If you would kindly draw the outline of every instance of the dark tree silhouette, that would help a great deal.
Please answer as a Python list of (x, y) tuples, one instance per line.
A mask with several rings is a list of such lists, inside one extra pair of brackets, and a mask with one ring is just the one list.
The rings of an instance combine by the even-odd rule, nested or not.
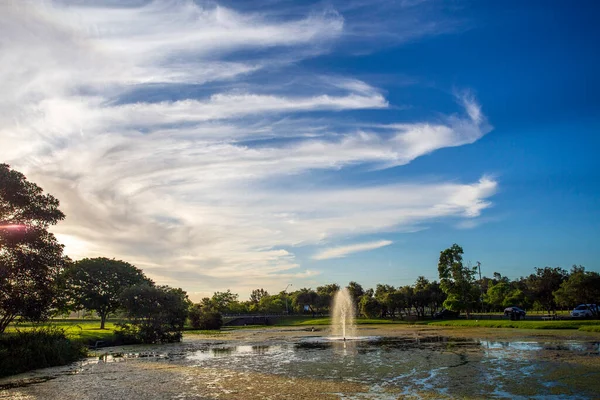
[(63, 253), (63, 247), (48, 230), (49, 226), (54, 225), (66, 216), (58, 209), (59, 201), (50, 194), (44, 194), (42, 189), (34, 183), (28, 181), (24, 175), (12, 169), (7, 164), (0, 164), (0, 334), (17, 317), (35, 321), (47, 318), (52, 307), (57, 287), (58, 278), (67, 260)]

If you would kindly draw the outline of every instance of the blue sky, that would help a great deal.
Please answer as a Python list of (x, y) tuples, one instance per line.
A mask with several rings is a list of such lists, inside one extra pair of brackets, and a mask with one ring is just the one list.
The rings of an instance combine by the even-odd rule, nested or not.
[(183, 287), (195, 300), (214, 291), (230, 289), (245, 297), (255, 287), (277, 293), (290, 283), (296, 288), (354, 280), (369, 288), (378, 283), (401, 285), (413, 283), (419, 274), (436, 280), (438, 252), (456, 243), (464, 247), (466, 260), (481, 262), (484, 275), (498, 272), (513, 278), (533, 273), (533, 267), (582, 265), (599, 272), (597, 239), (600, 235), (598, 138), (600, 99), (597, 3), (542, 2), (314, 1), (104, 1), (11, 2), (0, 6), (0, 79), (6, 86), (0, 96), (0, 158), (58, 197), (68, 218), (54, 229), (71, 258), (108, 256), (133, 262), (159, 283)]

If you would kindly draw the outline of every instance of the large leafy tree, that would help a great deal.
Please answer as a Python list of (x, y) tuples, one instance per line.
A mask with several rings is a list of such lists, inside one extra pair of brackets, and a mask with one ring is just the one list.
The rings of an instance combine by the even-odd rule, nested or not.
[(441, 289), (447, 294), (447, 298), (444, 302), (444, 306), (451, 310), (459, 311), (464, 310), (469, 318), (471, 313), (478, 301), (480, 294), (479, 289), (475, 283), (475, 275), (477, 271), (477, 267), (471, 268), (463, 265), (462, 257), (463, 253), (463, 249), (455, 243), (453, 246), (441, 252), (438, 265), (438, 269)]
[(318, 295), (318, 302), (317, 306), (321, 311), (324, 310), (329, 309), (333, 301), (335, 294), (340, 290), (340, 286), (336, 284), (329, 284), (317, 287), (316, 291)]
[(33, 182), (29, 182), (23, 174), (11, 169), (7, 164), (0, 164), (0, 334), (17, 317), (29, 320), (41, 320), (48, 317), (55, 297), (58, 278), (67, 260), (63, 253), (63, 247), (47, 229), (64, 218), (65, 216), (59, 209), (59, 201), (50, 194), (44, 194), (42, 189)]
[(124, 310), (134, 328), (133, 332), (138, 339), (145, 343), (177, 342), (181, 340), (184, 325), (188, 316), (188, 311), (191, 305), (186, 292), (179, 288), (173, 288), (166, 286), (153, 286), (146, 283), (142, 283), (125, 289), (121, 294), (121, 301)]
[(531, 274), (526, 280), (528, 289), (535, 301), (539, 302), (547, 312), (555, 311), (557, 306), (554, 295), (554, 292), (558, 290), (563, 282), (568, 278), (568, 274), (566, 270), (558, 267), (553, 268), (549, 267), (543, 268), (535, 268), (536, 272), (535, 274)]
[(319, 301), (319, 295), (313, 290), (309, 288), (303, 288), (293, 293), (292, 298), (292, 303), (295, 308), (302, 311), (306, 308), (314, 315), (316, 311), (316, 307)]
[(262, 288), (258, 289), (255, 289), (251, 292), (250, 297), (250, 301), (251, 303), (256, 305), (260, 302), (263, 297), (269, 296), (268, 292)]
[[(600, 274), (593, 271), (586, 271), (584, 267), (574, 265), (568, 278), (561, 284), (559, 289), (554, 292), (554, 297), (557, 303), (571, 307), (581, 303), (586, 304), (592, 304), (597, 302), (600, 297)], [(591, 309), (592, 313), (598, 318), (597, 309)]]
[(362, 286), (358, 283), (354, 281), (352, 281), (348, 283), (347, 289), (351, 296), (353, 301), (353, 303), (355, 306), (355, 312), (358, 312), (358, 304), (362, 295), (364, 295), (364, 290)]
[(92, 310), (97, 312), (101, 319), (101, 329), (104, 329), (107, 316), (121, 308), (121, 295), (124, 290), (132, 286), (143, 283), (152, 284), (151, 280), (139, 269), (124, 261), (101, 257), (99, 258), (86, 258), (78, 261), (69, 266), (65, 272), (66, 292), (72, 308)]

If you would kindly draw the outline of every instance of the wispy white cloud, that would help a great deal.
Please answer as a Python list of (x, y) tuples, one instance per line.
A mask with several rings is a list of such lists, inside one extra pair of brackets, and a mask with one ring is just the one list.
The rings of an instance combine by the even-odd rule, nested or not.
[[(335, 172), (342, 178), (348, 166), (364, 165), (376, 169), (403, 165), (438, 149), (473, 143), (491, 130), (478, 102), (470, 95), (458, 96), (462, 109), (455, 114), (426, 121), (380, 124), (362, 119), (351, 125), (345, 117), (354, 110), (391, 109), (383, 90), (355, 77), (304, 74), (285, 85), (274, 85), (298, 69), (291, 62), (325, 52), (347, 29), (347, 21), (338, 11), (313, 11), (284, 18), (265, 13), (236, 11), (219, 5), (181, 0), (98, 7), (95, 2), (0, 2), (0, 136), (0, 157), (59, 198), (68, 219), (55, 228), (71, 257), (104, 256), (123, 258), (139, 266), (158, 280), (196, 292), (227, 289), (249, 290), (258, 285), (276, 287), (291, 279), (306, 282), (317, 277), (321, 271), (304, 269), (294, 252), (297, 246), (318, 246), (345, 238), (384, 232), (415, 230), (431, 221), (447, 218), (471, 219), (487, 209), (498, 184), (487, 176), (473, 183), (443, 182), (350, 185), (314, 177), (321, 171)], [(374, 243), (326, 249), (325, 254), (350, 254)], [(269, 84), (255, 78), (259, 72), (278, 76)]]
[(354, 253), (372, 250), (387, 246), (394, 242), (387, 240), (381, 240), (379, 241), (360, 243), (344, 246), (335, 247), (326, 249), (314, 255), (312, 259), (319, 260), (323, 260), (335, 258), (341, 258)]

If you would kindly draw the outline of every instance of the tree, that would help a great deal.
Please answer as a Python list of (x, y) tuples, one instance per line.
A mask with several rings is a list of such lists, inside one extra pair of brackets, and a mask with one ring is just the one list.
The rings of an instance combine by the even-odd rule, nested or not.
[(254, 304), (258, 304), (263, 297), (268, 296), (269, 296), (269, 293), (265, 290), (261, 288), (259, 289), (254, 289), (251, 293), (250, 298), (250, 302)]
[(188, 316), (190, 321), (191, 326), (195, 329), (210, 330), (217, 330), (221, 328), (223, 324), (222, 315), (216, 311), (210, 309), (206, 309), (200, 304), (194, 304), (190, 307)]
[[(595, 304), (600, 298), (600, 274), (592, 271), (585, 271), (584, 267), (574, 265), (567, 280), (561, 283), (560, 288), (554, 292), (555, 301), (560, 304), (571, 307), (580, 304)], [(596, 309), (589, 309), (594, 316), (598, 317), (598, 313)]]
[(394, 287), (390, 285), (384, 284), (377, 284), (374, 296), (379, 304), (381, 309), (381, 313), (380, 317), (384, 318), (389, 313), (394, 315), (395, 307), (393, 301), (393, 296), (389, 296), (396, 291)]
[(419, 276), (416, 281), (414, 287), (414, 306), (418, 317), (425, 317), (425, 308), (429, 307), (432, 300), (433, 294), (431, 290), (431, 283), (423, 276)]
[(451, 310), (458, 311), (465, 310), (468, 319), (479, 298), (479, 289), (475, 284), (475, 275), (478, 267), (471, 268), (463, 266), (462, 258), (463, 250), (459, 245), (455, 244), (453, 246), (441, 252), (438, 265), (438, 269), (440, 280), (440, 286), (448, 298), (444, 302), (444, 306)]
[(286, 309), (285, 294), (280, 294), (276, 295), (271, 295), (262, 297), (260, 301), (259, 306), (260, 311), (269, 314), (283, 313)]
[(142, 283), (125, 289), (121, 294), (121, 302), (133, 328), (128, 327), (127, 331), (134, 334), (142, 343), (157, 343), (181, 341), (183, 329), (188, 315), (188, 310), (191, 304), (185, 291), (179, 288), (172, 288), (168, 286), (153, 286), (147, 283)]
[(348, 283), (347, 289), (351, 296), (353, 301), (353, 303), (355, 306), (355, 312), (358, 312), (358, 304), (362, 295), (364, 295), (364, 290), (362, 286), (356, 282), (352, 281)]
[(375, 318), (381, 315), (382, 309), (382, 305), (373, 295), (372, 291), (367, 291), (361, 298), (359, 302), (359, 309), (361, 314), (368, 318)]
[(59, 201), (50, 194), (44, 194), (42, 189), (34, 183), (28, 181), (24, 175), (5, 164), (0, 164), (0, 334), (17, 317), (29, 320), (38, 321), (47, 318), (50, 314), (56, 292), (59, 276), (68, 260), (63, 254), (63, 247), (48, 230), (49, 226), (54, 225), (66, 217), (59, 209)]
[(315, 312), (315, 308), (319, 297), (317, 293), (309, 288), (303, 288), (293, 293), (292, 302), (295, 308), (303, 310), (307, 307), (314, 316)]
[(225, 292), (215, 292), (210, 300), (213, 309), (221, 313), (231, 312), (231, 308), (234, 307), (235, 309), (235, 305), (238, 301), (238, 294), (233, 294), (229, 289)]
[(557, 267), (553, 268), (549, 267), (542, 268), (535, 268), (536, 272), (535, 274), (531, 274), (527, 279), (527, 283), (528, 289), (531, 293), (534, 301), (538, 301), (547, 312), (555, 311), (557, 306), (554, 295), (554, 292), (558, 290), (563, 282), (568, 278), (568, 273), (564, 269)]
[(121, 307), (121, 295), (124, 290), (132, 286), (143, 283), (152, 284), (151, 280), (145, 276), (141, 270), (124, 261), (100, 257), (102, 258), (86, 258), (78, 261), (69, 266), (65, 272), (66, 290), (72, 308), (92, 310), (97, 312), (101, 319), (100, 329), (104, 329), (107, 316)]
[(507, 282), (501, 281), (489, 287), (484, 297), (485, 302), (492, 307), (495, 311), (497, 311), (504, 307), (505, 300), (510, 291), (510, 286)]
[(335, 284), (330, 284), (326, 285), (317, 287), (316, 291), (318, 295), (318, 300), (317, 307), (322, 310), (327, 309), (331, 306), (333, 299), (335, 295), (340, 289), (339, 285)]

